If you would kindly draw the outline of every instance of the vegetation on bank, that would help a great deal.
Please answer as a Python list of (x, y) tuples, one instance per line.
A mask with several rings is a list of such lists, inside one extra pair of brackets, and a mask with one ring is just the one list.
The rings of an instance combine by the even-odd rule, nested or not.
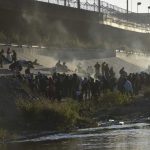
[(150, 96), (150, 87), (146, 87), (144, 90), (144, 93), (143, 94), (145, 98), (149, 98)]
[(128, 104), (132, 101), (132, 98), (126, 95), (124, 95), (118, 92), (111, 92), (109, 91), (102, 96), (95, 100), (81, 101), (74, 100), (70, 99), (64, 99), (66, 100), (60, 102), (58, 101), (52, 101), (44, 99), (38, 100), (17, 100), (16, 104), (18, 109), (21, 111), (22, 117), (23, 119), (24, 117), (24, 122), (25, 128), (29, 129), (46, 130), (59, 130), (64, 131), (71, 130), (77, 127), (96, 126), (96, 121), (93, 120), (94, 116), (100, 109), (109, 108), (116, 106), (120, 106)]
[(45, 129), (46, 130), (56, 130), (69, 129), (76, 125), (78, 120), (80, 119), (79, 112), (79, 105), (76, 101), (70, 100), (70, 99), (64, 102), (53, 102), (49, 100), (48, 100), (43, 99), (34, 101), (26, 100), (17, 100), (16, 105), (17, 103), (17, 106), (21, 112), (25, 122), (25, 124), (29, 125), (26, 127), (32, 129), (37, 129), (41, 130)]
[[(47, 131), (68, 131), (73, 130), (77, 128), (94, 127), (97, 125), (96, 121), (98, 120), (93, 119), (99, 115), (105, 115), (104, 109), (105, 110), (110, 109), (113, 107), (118, 107), (123, 106), (129, 104), (133, 101), (133, 98), (118, 92), (112, 92), (108, 91), (100, 97), (96, 99), (85, 101), (80, 101), (69, 99), (69, 98), (62, 101), (52, 101), (42, 98), (38, 100), (36, 100), (20, 99), (16, 101), (16, 106), (19, 111), (19, 115), (18, 119), (20, 128), (19, 126), (18, 128), (19, 132), (17, 131), (19, 134), (23, 131), (28, 131), (28, 133), (32, 132)], [(0, 141), (2, 142), (7, 140), (5, 139), (11, 139), (15, 137), (14, 134), (9, 134), (10, 130), (6, 130), (2, 128), (0, 131)]]
[[(36, 93), (31, 92), (26, 83), (17, 84), (19, 83), (15, 80), (17, 79), (12, 79), (12, 77), (6, 78), (1, 78), (0, 87), (3, 87), (2, 92), (0, 95), (1, 106), (6, 103), (7, 107), (0, 108), (1, 112), (3, 112), (3, 116), (0, 115), (0, 141), (7, 141), (4, 139), (11, 139), (15, 137), (13, 133), (10, 133), (13, 131), (15, 134), (22, 135), (29, 133), (44, 131), (68, 131), (73, 130), (77, 128), (82, 128), (96, 126), (98, 119), (102, 116), (106, 117), (108, 111), (115, 107), (120, 108), (132, 103), (135, 99), (133, 97), (122, 94), (117, 91), (112, 92), (108, 91), (103, 94), (97, 98), (92, 98), (94, 99), (83, 101), (85, 100), (80, 100), (80, 101), (67, 98), (60, 101), (56, 101), (58, 100), (53, 101), (46, 99), (42, 97)], [(33, 99), (29, 97), (38, 97), (38, 99)], [(7, 94), (3, 98), (4, 93)], [(8, 85), (4, 88), (3, 85)], [(10, 111), (12, 115), (10, 116)], [(97, 120), (94, 118), (98, 118)], [(14, 113), (12, 112), (17, 111)]]

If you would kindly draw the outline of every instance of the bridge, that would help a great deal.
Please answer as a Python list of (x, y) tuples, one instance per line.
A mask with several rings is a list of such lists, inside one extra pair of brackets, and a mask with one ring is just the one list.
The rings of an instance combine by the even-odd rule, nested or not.
[(138, 14), (131, 12), (127, 13), (126, 10), (104, 2), (99, 3), (95, 0), (95, 4), (90, 4), (86, 2), (81, 2), (79, 7), (78, 1), (69, 1), (59, 0), (49, 0), (49, 3), (39, 1), (31, 0), (0, 0), (0, 43), (12, 43), (20, 45), (36, 45), (50, 47), (72, 48), (79, 49), (99, 49), (104, 50), (121, 48), (134, 49), (149, 51), (150, 44), (149, 40), (150, 38), (149, 29), (148, 31), (150, 19), (146, 14)]
[[(119, 28), (132, 31), (146, 33), (150, 33), (150, 18), (148, 14), (138, 14), (119, 7), (108, 3), (100, 0), (93, 0), (93, 4), (91, 1), (89, 3), (88, 0), (80, 2), (80, 0), (48, 0), (43, 2), (53, 4), (55, 4), (67, 7), (69, 7), (86, 10), (94, 12), (102, 13), (103, 15), (103, 21), (100, 20), (100, 24), (101, 23)], [(39, 1), (43, 1), (41, 0), (36, 0)]]

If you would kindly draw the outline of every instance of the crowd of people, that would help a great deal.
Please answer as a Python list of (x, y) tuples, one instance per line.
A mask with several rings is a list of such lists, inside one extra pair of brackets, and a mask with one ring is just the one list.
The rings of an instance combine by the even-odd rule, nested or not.
[(3, 68), (3, 64), (9, 64), (9, 68), (10, 70), (15, 72), (18, 73), (21, 71), (22, 71), (23, 67), (26, 67), (26, 70), (30, 70), (30, 68), (34, 68), (34, 65), (38, 65), (37, 60), (36, 58), (34, 61), (22, 60), (18, 60), (17, 58), (17, 54), (15, 50), (12, 50), (9, 48), (8, 47), (5, 53), (4, 49), (1, 49), (0, 54), (0, 68)]
[(124, 94), (131, 96), (139, 94), (140, 89), (141, 90), (142, 86), (146, 85), (150, 83), (150, 75), (144, 72), (138, 73), (132, 73), (128, 74), (125, 70), (124, 68), (121, 68), (119, 74), (120, 72), (120, 77), (117, 79), (114, 72), (113, 67), (109, 67), (109, 65), (105, 62), (104, 61), (101, 65), (98, 63), (95, 64), (95, 78), (90, 77), (92, 76), (82, 78), (75, 73), (73, 74), (66, 74), (55, 73), (49, 77), (39, 72), (38, 74), (34, 76), (30, 73), (26, 74), (27, 80), (29, 86), (32, 91), (38, 91), (38, 92), (52, 100), (56, 100), (54, 99), (60, 100), (67, 97), (80, 100), (88, 100), (99, 97), (102, 94), (109, 90), (113, 92), (117, 90)]
[[(67, 97), (80, 100), (88, 100), (99, 97), (102, 94), (109, 90), (113, 92), (114, 91), (119, 91), (124, 94), (126, 94), (130, 96), (139, 94), (140, 89), (141, 90), (142, 86), (146, 85), (150, 83), (150, 76), (149, 74), (144, 72), (138, 73), (132, 73), (128, 74), (125, 70), (125, 68), (121, 68), (119, 72), (120, 76), (121, 77), (117, 78), (116, 77), (113, 67), (111, 67), (105, 62), (104, 61), (101, 65), (97, 62), (92, 68), (92, 66), (88, 66), (87, 71), (90, 75), (86, 77), (83, 77), (79, 76), (77, 72), (75, 73), (69, 74), (63, 73), (68, 71), (70, 71), (69, 70), (65, 63), (61, 64), (60, 61), (57, 62), (55, 67), (56, 67), (55, 73), (49, 76), (43, 74), (39, 72), (35, 76), (32, 72), (31, 74), (30, 68), (34, 67), (34, 64), (38, 64), (36, 59), (35, 62), (27, 61), (17, 61), (17, 55), (15, 51), (10, 52), (10, 50), (8, 47), (7, 54), (8, 55), (4, 55), (4, 50), (2, 49), (0, 53), (0, 62), (1, 68), (3, 65), (3, 60), (6, 59), (11, 63), (9, 67), (12, 71), (17, 65), (17, 72), (18, 72), (16, 76), (17, 77), (21, 80), (25, 80), (29, 86), (29, 87), (33, 92), (37, 92), (51, 100), (56, 100), (54, 99), (60, 100)], [(27, 66), (25, 70), (25, 75), (22, 75), (20, 72), (23, 68), (22, 64), (25, 64), (26, 62)], [(91, 74), (94, 72), (94, 77), (91, 77)], [(81, 67), (80, 65), (80, 69), (82, 69)], [(95, 71), (93, 71), (94, 67)], [(58, 72), (60, 71), (61, 73)]]

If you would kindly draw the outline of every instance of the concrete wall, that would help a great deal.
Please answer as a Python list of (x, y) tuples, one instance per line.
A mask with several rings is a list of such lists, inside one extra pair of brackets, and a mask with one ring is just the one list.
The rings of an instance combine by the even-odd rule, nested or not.
[(5, 42), (21, 44), (33, 44), (51, 46), (58, 47), (89, 48), (112, 49), (123, 47), (135, 48), (140, 49), (149, 49), (150, 45), (149, 41), (150, 39), (150, 34), (145, 34), (127, 31), (104, 25), (98, 23), (100, 19), (101, 21), (103, 17), (102, 13), (100, 16), (98, 13), (81, 10), (73, 8), (69, 8), (61, 6), (39, 2), (35, 2), (31, 0), (25, 1), (27, 0), (0, 0), (0, 42)]

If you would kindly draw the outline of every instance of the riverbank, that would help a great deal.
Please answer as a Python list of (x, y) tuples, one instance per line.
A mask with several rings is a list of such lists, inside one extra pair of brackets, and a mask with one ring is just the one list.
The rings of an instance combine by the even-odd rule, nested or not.
[(150, 116), (150, 109), (149, 91), (145, 92), (146, 88), (141, 95), (135, 97), (131, 97), (123, 95), (118, 92), (107, 92), (97, 99), (86, 101), (79, 101), (67, 98), (60, 101), (51, 101), (42, 97), (38, 92), (32, 92), (25, 81), (20, 82), (16, 77), (12, 76), (4, 76), (0, 78), (0, 90), (1, 88), (0, 97), (0, 113), (1, 111), (0, 120), (0, 140), (3, 141), (17, 138), (21, 136), (25, 137), (31, 134), (39, 134), (44, 132), (48, 133), (52, 131), (55, 132), (68, 132), (80, 128), (95, 127), (99, 125), (98, 122), (106, 122), (111, 119), (117, 121), (122, 120), (126, 122), (134, 122), (149, 121), (148, 117)]

